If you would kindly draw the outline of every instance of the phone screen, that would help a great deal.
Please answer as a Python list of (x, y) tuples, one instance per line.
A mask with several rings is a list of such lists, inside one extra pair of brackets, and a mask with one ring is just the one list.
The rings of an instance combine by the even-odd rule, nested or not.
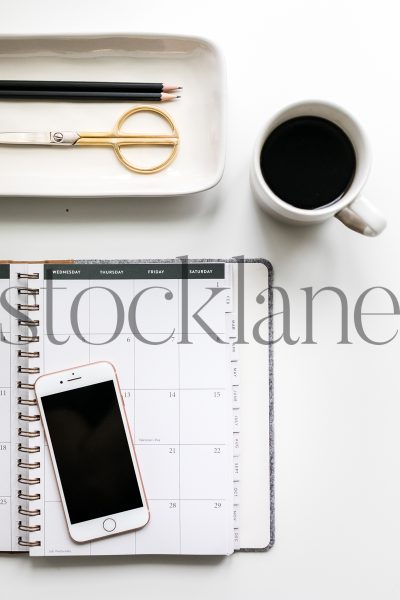
[(115, 389), (114, 382), (111, 380), (45, 396), (41, 399), (70, 520), (72, 524), (142, 507), (143, 503)]

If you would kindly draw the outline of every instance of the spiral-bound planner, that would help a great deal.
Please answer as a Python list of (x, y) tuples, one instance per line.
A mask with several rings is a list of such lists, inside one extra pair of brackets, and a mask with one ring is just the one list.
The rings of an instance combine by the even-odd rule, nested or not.
[[(193, 554), (226, 555), (238, 550), (267, 550), (274, 543), (272, 332), (272, 267), (264, 259), (240, 260), (59, 261), (0, 264), (0, 551), (26, 551), (32, 556), (146, 554)], [(116, 366), (150, 508), (151, 520), (143, 529), (81, 544), (69, 537), (54, 473), (36, 404), (34, 385), (37, 375), (106, 359)]]

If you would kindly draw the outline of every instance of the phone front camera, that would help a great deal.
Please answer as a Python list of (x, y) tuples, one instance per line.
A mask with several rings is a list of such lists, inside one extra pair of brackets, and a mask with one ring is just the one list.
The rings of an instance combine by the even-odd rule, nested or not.
[(63, 384), (63, 381), (60, 381), (60, 384)]

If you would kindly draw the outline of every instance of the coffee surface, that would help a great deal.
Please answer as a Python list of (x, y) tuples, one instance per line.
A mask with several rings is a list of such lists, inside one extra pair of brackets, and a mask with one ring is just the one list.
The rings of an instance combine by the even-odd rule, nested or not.
[(283, 123), (273, 130), (263, 145), (260, 162), (262, 174), (268, 186), (279, 198), (295, 207), (310, 210), (328, 205), (340, 199), (352, 183), (356, 166), (356, 155), (351, 141), (341, 128), (327, 119), (310, 116), (303, 116), (291, 119)]

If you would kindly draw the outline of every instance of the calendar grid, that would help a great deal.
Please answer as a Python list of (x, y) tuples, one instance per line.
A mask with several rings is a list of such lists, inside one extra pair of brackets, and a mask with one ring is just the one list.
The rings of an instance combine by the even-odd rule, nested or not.
[[(182, 289), (182, 280), (149, 281), (144, 285), (164, 287), (173, 290), (173, 298), (169, 305), (155, 288), (142, 297), (138, 306), (138, 323), (143, 324), (143, 335), (151, 341), (167, 338), (174, 327), (174, 338), (153, 346), (142, 342), (126, 325), (127, 308), (133, 296), (143, 289), (143, 282), (136, 280), (112, 283), (102, 280), (73, 280), (62, 282), (66, 289), (54, 297), (54, 335), (64, 338), (70, 336), (67, 344), (55, 346), (49, 341), (47, 330), (43, 335), (43, 362), (49, 372), (71, 367), (71, 357), (76, 365), (107, 359), (115, 364), (125, 401), (151, 512), (151, 519), (147, 526), (126, 536), (112, 536), (77, 548), (69, 538), (65, 525), (60, 501), (53, 474), (47, 468), (45, 486), (46, 554), (70, 552), (79, 554), (158, 553), (188, 554), (193, 553), (226, 553), (231, 498), (229, 494), (229, 475), (232, 469), (231, 443), (227, 438), (227, 416), (231, 410), (227, 352), (228, 344), (218, 344), (202, 329), (191, 323), (189, 329), (190, 344), (180, 344)], [(96, 286), (110, 287), (119, 294), (125, 308), (125, 323), (117, 339), (103, 345), (90, 343), (111, 338), (116, 321), (115, 304), (112, 297)], [(198, 305), (189, 305), (190, 315), (210, 296), (209, 287), (216, 285), (215, 279), (190, 282), (189, 303), (196, 301)], [(79, 314), (82, 333), (89, 343), (80, 340), (67, 321), (71, 298), (85, 288), (90, 290), (81, 299)], [(224, 291), (218, 309), (211, 308), (207, 316), (218, 335), (226, 336)], [(156, 306), (156, 302), (165, 301), (166, 315), (164, 321)]]
[[(178, 512), (179, 521), (179, 554), (182, 554), (182, 530), (181, 507), (182, 503), (181, 494), (181, 375), (180, 352), (180, 346), (178, 343), (178, 351), (177, 355), (178, 361), (178, 381), (179, 385), (178, 396), (178, 442), (179, 446), (178, 463), (179, 472), (178, 487), (179, 493), (178, 491), (179, 503), (178, 507), (179, 513)], [(181, 305), (182, 296), (181, 281), (178, 285), (178, 324), (179, 322), (179, 308)]]

